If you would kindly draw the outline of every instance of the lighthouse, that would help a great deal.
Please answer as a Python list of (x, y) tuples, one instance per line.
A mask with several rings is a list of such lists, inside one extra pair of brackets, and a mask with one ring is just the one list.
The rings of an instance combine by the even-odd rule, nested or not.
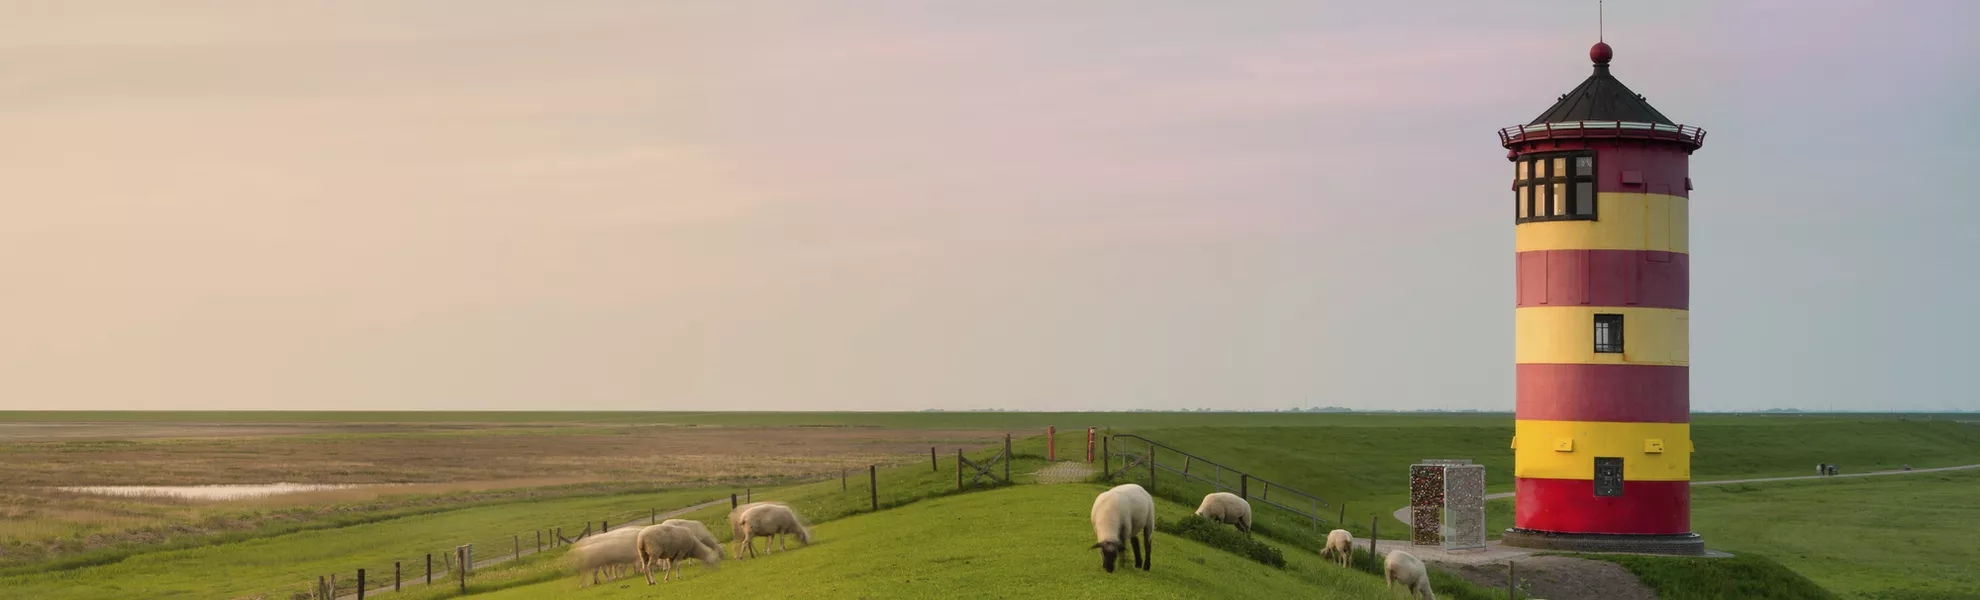
[(1589, 51), (1594, 73), (1528, 124), (1504, 128), (1498, 135), (1512, 165), (1516, 250), (1516, 427), (1512, 447), (1515, 456), (1516, 510), (1514, 527), (1501, 537), (1506, 545), (1563, 550), (1702, 554), (1704, 541), (1689, 529), (1689, 491), (1692, 444), (1689, 425), (1688, 268), (1689, 157), (1703, 145), (1704, 130), (1672, 121), (1611, 74), (1612, 47), (1599, 42)]

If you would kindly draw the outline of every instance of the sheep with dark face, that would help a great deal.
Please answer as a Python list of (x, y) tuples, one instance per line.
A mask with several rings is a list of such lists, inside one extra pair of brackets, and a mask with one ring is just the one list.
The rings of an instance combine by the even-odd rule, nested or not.
[(1114, 487), (1098, 495), (1092, 508), (1090, 516), (1098, 541), (1091, 548), (1101, 549), (1103, 568), (1108, 572), (1114, 572), (1117, 560), (1126, 543), (1133, 548), (1136, 569), (1150, 570), (1152, 566), (1152, 535), (1155, 524), (1153, 499), (1140, 485), (1130, 483)]
[(1252, 512), (1248, 501), (1236, 495), (1226, 492), (1215, 492), (1205, 496), (1195, 514), (1217, 522), (1234, 525), (1242, 532), (1249, 534), (1251, 530)]

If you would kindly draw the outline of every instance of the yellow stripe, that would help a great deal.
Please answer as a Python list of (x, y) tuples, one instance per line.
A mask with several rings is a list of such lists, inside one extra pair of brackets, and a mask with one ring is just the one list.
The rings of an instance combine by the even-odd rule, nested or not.
[[(1515, 477), (1590, 480), (1594, 478), (1594, 459), (1598, 457), (1618, 457), (1624, 459), (1624, 479), (1630, 481), (1688, 481), (1691, 443), (1688, 423), (1632, 423), (1520, 420), (1516, 422)], [(1661, 444), (1661, 453), (1647, 452)]]
[[(1586, 364), (1626, 364), (1688, 366), (1688, 311), (1676, 309), (1566, 306), (1562, 307), (1523, 307), (1515, 310), (1516, 330), (1515, 363)], [(1594, 348), (1594, 314), (1623, 314), (1623, 353), (1595, 353)]]
[(1523, 223), (1516, 226), (1516, 250), (1520, 252), (1546, 250), (1587, 249), (1646, 250), (1688, 253), (1688, 201), (1685, 197), (1657, 194), (1619, 193), (1598, 193), (1597, 221), (1552, 221)]

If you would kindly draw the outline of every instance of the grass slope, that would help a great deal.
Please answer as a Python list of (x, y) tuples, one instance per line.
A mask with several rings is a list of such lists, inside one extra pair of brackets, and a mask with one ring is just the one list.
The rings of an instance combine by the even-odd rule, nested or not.
[(1656, 591), (1662, 600), (1716, 600), (1734, 598), (1745, 600), (1832, 600), (1836, 596), (1803, 576), (1765, 557), (1753, 554), (1727, 558), (1701, 558), (1573, 554), (1577, 557), (1619, 564), (1637, 576), (1639, 580)]
[[(1055, 598), (1229, 598), (1240, 589), (1246, 597), (1389, 598), (1379, 578), (1326, 565), (1306, 552), (1290, 551), (1288, 569), (1275, 569), (1201, 544), (1158, 532), (1152, 572), (1124, 569), (1111, 575), (1101, 570), (1087, 515), (1094, 494), (1103, 488), (1092, 485), (1038, 485), (943, 497), (876, 514), (862, 514), (816, 526), (814, 546), (755, 560), (725, 561), (720, 571), (689, 566), (686, 579), (652, 588), (635, 579), (579, 590), (575, 576), (485, 594), (488, 599), (583, 598), (646, 598), (659, 593), (684, 597), (718, 597), (755, 589), (792, 597), (837, 598), (1025, 598), (1043, 592)], [(1190, 509), (1164, 502), (1162, 519), (1179, 518)]]
[(1697, 487), (1693, 490), (1692, 525), (1714, 547), (1737, 553), (1754, 551), (1771, 557), (1843, 597), (1886, 599), (1980, 599), (1980, 543), (1980, 472), (1958, 471), (1946, 473)]
[(308, 531), (176, 550), (139, 554), (110, 564), (0, 578), (0, 596), (57, 600), (95, 598), (213, 598), (265, 593), (283, 599), (317, 574), (338, 573), (340, 580), (353, 581), (356, 568), (367, 568), (372, 580), (389, 584), (394, 560), (402, 561), (409, 579), (424, 575), (424, 553), (442, 554), (463, 543), (475, 542), (479, 560), (510, 552), (515, 534), (523, 534), (525, 545), (535, 545), (528, 533), (547, 526), (563, 526), (572, 537), (589, 521), (626, 513), (629, 508), (645, 506), (665, 510), (726, 497), (728, 490), (693, 489), (641, 494), (626, 494), (512, 503), (388, 520), (340, 528)]

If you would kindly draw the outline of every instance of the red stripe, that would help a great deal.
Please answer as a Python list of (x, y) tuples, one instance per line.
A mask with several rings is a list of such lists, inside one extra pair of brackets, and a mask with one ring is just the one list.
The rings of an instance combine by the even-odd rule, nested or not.
[(1516, 306), (1604, 306), (1688, 309), (1688, 255), (1684, 253), (1632, 250), (1546, 250), (1519, 252), (1516, 257), (1517, 289)]
[(1516, 369), (1516, 418), (1522, 420), (1582, 421), (1650, 423), (1689, 423), (1689, 393), (1688, 367), (1675, 366), (1585, 364), (1517, 364)]
[[(1648, 143), (1612, 140), (1578, 140), (1568, 139), (1526, 146), (1520, 151), (1537, 153), (1578, 150), (1593, 148), (1596, 152), (1597, 191), (1603, 193), (1652, 193), (1688, 197), (1688, 164), (1689, 154), (1679, 147), (1658, 143)], [(1625, 183), (1625, 173), (1635, 173), (1638, 183)]]
[(1595, 497), (1592, 480), (1581, 480), (1517, 478), (1515, 528), (1562, 533), (1624, 534), (1689, 534), (1689, 481), (1625, 481), (1623, 495), (1615, 497)]

